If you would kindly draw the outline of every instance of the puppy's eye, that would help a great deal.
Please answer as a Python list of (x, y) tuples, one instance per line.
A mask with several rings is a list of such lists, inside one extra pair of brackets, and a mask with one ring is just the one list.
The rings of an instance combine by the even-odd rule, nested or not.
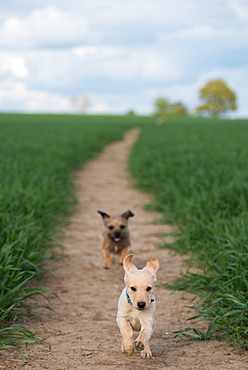
[(114, 226), (109, 226), (108, 228), (111, 230), (115, 229), (114, 228)]
[(146, 290), (148, 293), (152, 288), (151, 287), (147, 287)]
[(138, 290), (134, 287), (131, 287), (132, 292), (133, 291), (134, 291)]
[(125, 229), (125, 225), (121, 225), (120, 228), (121, 230)]

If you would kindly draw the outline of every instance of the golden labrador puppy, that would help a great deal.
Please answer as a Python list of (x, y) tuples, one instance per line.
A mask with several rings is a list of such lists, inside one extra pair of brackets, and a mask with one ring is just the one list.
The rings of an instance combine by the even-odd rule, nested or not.
[[(151, 358), (152, 354), (148, 343), (152, 335), (155, 322), (155, 315), (156, 307), (154, 294), (154, 290), (156, 279), (156, 273), (159, 268), (159, 261), (154, 257), (149, 261), (143, 269), (139, 269), (131, 262), (133, 255), (129, 253), (123, 261), (123, 265), (125, 272), (124, 281), (126, 285), (121, 294), (118, 303), (117, 323), (122, 335), (122, 352), (132, 355), (135, 349), (141, 350), (141, 358)], [(133, 331), (138, 331), (140, 332), (136, 340), (134, 340)]]

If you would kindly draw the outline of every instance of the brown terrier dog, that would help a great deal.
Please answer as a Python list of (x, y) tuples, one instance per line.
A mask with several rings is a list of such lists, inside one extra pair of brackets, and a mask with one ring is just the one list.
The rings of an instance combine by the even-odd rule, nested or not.
[(119, 263), (122, 264), (124, 258), (128, 255), (130, 244), (130, 236), (128, 228), (128, 218), (135, 215), (129, 210), (117, 216), (109, 216), (107, 213), (99, 211), (97, 212), (102, 216), (104, 224), (103, 239), (102, 253), (103, 257), (103, 267), (107, 269), (111, 267), (111, 260), (110, 253), (119, 254)]

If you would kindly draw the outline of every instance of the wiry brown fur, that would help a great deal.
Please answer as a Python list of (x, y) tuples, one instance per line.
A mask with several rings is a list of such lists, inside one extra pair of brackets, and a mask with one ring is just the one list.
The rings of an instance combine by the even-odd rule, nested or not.
[(102, 252), (103, 260), (103, 268), (111, 268), (111, 253), (119, 255), (119, 263), (122, 264), (124, 259), (129, 252), (130, 244), (130, 235), (128, 227), (128, 218), (135, 215), (129, 210), (117, 216), (111, 216), (104, 212), (98, 210), (98, 212), (102, 217), (104, 225), (103, 238)]

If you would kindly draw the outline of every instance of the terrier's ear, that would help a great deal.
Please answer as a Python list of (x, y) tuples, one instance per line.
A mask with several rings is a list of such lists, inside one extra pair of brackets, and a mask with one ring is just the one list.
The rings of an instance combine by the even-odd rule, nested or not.
[(127, 274), (128, 273), (132, 273), (138, 270), (137, 268), (131, 261), (133, 257), (133, 256), (134, 255), (130, 254), (126, 256), (123, 261), (123, 267)]
[(148, 270), (150, 274), (155, 276), (156, 273), (159, 268), (159, 262), (157, 258), (153, 257), (150, 261), (146, 263), (145, 269), (147, 269)]
[(101, 215), (103, 219), (110, 218), (110, 216), (106, 213), (98, 210), (97, 212)]
[(121, 217), (125, 218), (126, 219), (130, 218), (128, 217), (133, 217), (134, 215), (132, 211), (128, 210), (129, 211), (125, 211), (122, 215), (121, 213)]

